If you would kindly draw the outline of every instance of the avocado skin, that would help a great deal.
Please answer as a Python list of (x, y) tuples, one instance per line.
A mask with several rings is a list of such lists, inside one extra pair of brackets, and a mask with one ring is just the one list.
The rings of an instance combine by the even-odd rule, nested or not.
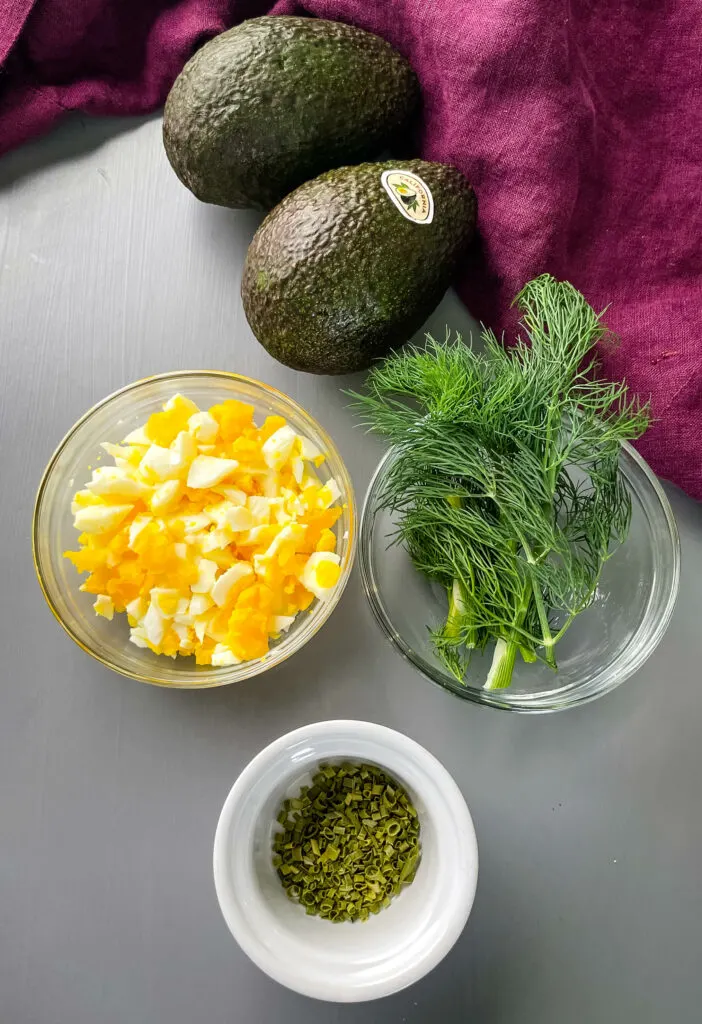
[(407, 124), (419, 101), (417, 78), (406, 60), (380, 37), (348, 25), (325, 20), (286, 16), (266, 16), (247, 21), (209, 41), (190, 59), (172, 87), (164, 109), (163, 138), (167, 157), (180, 180), (202, 201), (224, 206), (269, 209), (296, 186), (328, 169), (377, 157)]
[[(451, 281), (461, 255), (474, 233), (477, 206), (473, 190), (461, 173), (450, 165), (413, 160), (365, 164), (329, 171), (290, 194), (263, 220), (247, 252), (242, 281), (242, 297), (246, 317), (257, 339), (273, 357), (291, 368), (319, 374), (342, 374), (361, 370), (410, 338), (438, 304)], [(431, 190), (434, 201), (434, 215), (431, 224), (417, 224), (404, 218), (381, 185), (381, 173), (387, 169), (408, 170), (419, 176)]]

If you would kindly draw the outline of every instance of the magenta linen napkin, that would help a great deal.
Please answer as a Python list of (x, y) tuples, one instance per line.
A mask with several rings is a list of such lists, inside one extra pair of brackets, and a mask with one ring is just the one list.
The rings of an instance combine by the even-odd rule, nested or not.
[(208, 38), (242, 19), (265, 13), (305, 13), (349, 22), (382, 35), (407, 56), (419, 74), (424, 98), (421, 147), (423, 157), (456, 164), (478, 192), (483, 259), (465, 267), (458, 287), (474, 314), (499, 329), (510, 325), (509, 301), (524, 282), (544, 270), (571, 280), (597, 308), (612, 304), (607, 320), (621, 338), (620, 346), (604, 353), (607, 373), (627, 379), (642, 396), (651, 396), (656, 422), (638, 447), (659, 473), (702, 499), (702, 21), (699, 0), (407, 0), (283, 0), (275, 5), (245, 0), (0, 0), (0, 152), (48, 129), (67, 110), (113, 115), (145, 113), (159, 106), (187, 57)]

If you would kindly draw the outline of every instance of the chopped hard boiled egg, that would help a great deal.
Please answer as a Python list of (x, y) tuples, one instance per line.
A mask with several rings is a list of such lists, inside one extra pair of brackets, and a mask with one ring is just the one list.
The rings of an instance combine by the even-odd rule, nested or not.
[(241, 660), (234, 655), (233, 651), (224, 644), (216, 643), (211, 658), (211, 664), (216, 667), (223, 667), (237, 664)]
[(156, 513), (163, 512), (177, 504), (183, 492), (183, 485), (181, 481), (176, 479), (166, 481), (155, 488), (149, 502), (152, 513)]
[(236, 460), (207, 455), (199, 455), (193, 459), (188, 472), (187, 487), (200, 489), (209, 488), (219, 483), (232, 474), (237, 468), (239, 464)]
[(137, 498), (149, 493), (150, 488), (140, 481), (133, 478), (125, 467), (102, 467), (95, 470), (91, 479), (86, 485), (86, 489), (96, 495), (108, 495), (125, 498)]
[(338, 583), (341, 571), (334, 525), (341, 514), (340, 489), (333, 478), (323, 484), (313, 469), (323, 464), (324, 456), (310, 440), (296, 433), (281, 417), (271, 416), (257, 427), (252, 405), (228, 400), (203, 412), (188, 398), (177, 393), (156, 413), (117, 444), (106, 442), (101, 446), (115, 465), (96, 467), (85, 487), (74, 495), (72, 506), (79, 550), (65, 553), (79, 572), (89, 573), (80, 588), (95, 596), (94, 611), (106, 619), (126, 612), (134, 645), (173, 657), (194, 655), (198, 664), (226, 667), (266, 655), (271, 641), (291, 629), (297, 616), (317, 598), (327, 600)]
[(188, 429), (196, 439), (200, 445), (210, 445), (215, 443), (219, 430), (219, 426), (216, 420), (211, 416), (209, 412), (197, 412), (191, 416), (188, 422)]
[(196, 581), (191, 584), (191, 590), (193, 594), (209, 594), (214, 586), (218, 565), (213, 561), (203, 558), (199, 560), (197, 567), (198, 575)]
[(133, 510), (133, 506), (128, 504), (111, 505), (107, 504), (94, 504), (79, 509), (75, 512), (74, 521), (74, 526), (83, 533), (97, 535), (108, 533), (121, 523)]
[(218, 607), (225, 607), (234, 586), (242, 581), (253, 577), (254, 571), (251, 565), (246, 562), (239, 562), (222, 572), (210, 590), (211, 598)]
[(276, 430), (263, 444), (262, 449), (265, 464), (273, 470), (280, 470), (290, 458), (297, 437), (294, 432), (289, 426), (285, 425)]
[(112, 620), (114, 612), (114, 605), (110, 597), (106, 595), (98, 595), (93, 605), (93, 607), (97, 615), (104, 617), (109, 620)]
[(300, 580), (304, 587), (320, 599), (328, 598), (336, 585), (340, 575), (340, 557), (333, 552), (319, 551), (310, 555), (300, 575)]

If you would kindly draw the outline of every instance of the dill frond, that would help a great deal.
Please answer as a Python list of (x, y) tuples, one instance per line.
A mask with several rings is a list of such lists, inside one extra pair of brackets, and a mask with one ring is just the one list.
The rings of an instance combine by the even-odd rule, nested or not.
[(437, 654), (452, 674), (463, 679), (471, 652), (494, 640), (497, 653), (486, 686), (509, 686), (517, 651), (526, 662), (541, 659), (556, 669), (555, 646), (573, 620), (592, 601), (604, 563), (625, 539), (631, 515), (631, 499), (618, 471), (621, 442), (640, 437), (649, 423), (649, 407), (630, 397), (625, 384), (599, 378), (596, 345), (608, 335), (601, 318), (571, 284), (543, 275), (528, 283), (516, 298), (524, 334), (511, 349), (505, 349), (490, 330), (482, 331), (482, 352), (463, 342), (459, 334), (441, 344), (428, 336), (426, 349), (405, 348), (370, 370), (365, 393), (351, 395), (366, 428), (387, 438), (396, 449), (380, 503), (397, 515), (397, 540), (405, 545), (417, 569), (446, 589), (449, 606), (445, 625), (431, 634)]

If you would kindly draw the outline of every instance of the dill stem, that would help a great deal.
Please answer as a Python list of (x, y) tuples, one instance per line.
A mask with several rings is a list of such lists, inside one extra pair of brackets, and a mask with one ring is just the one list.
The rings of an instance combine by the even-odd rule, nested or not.
[[(545, 658), (550, 667), (557, 669), (554, 651), (554, 641), (551, 631), (541, 589), (534, 575), (532, 567), (535, 562), (535, 558), (530, 546), (522, 532), (507, 512), (502, 510), (506, 520), (518, 538), (526, 557), (527, 569), (529, 584), (539, 619), (542, 633), (542, 644), (545, 650)], [(521, 618), (523, 622), (525, 611)]]
[[(464, 591), (458, 579), (454, 579), (452, 585), (448, 590), (449, 609), (444, 631), (447, 636), (456, 638), (460, 635), (462, 624), (464, 625), (469, 613), (468, 602)], [(476, 647), (478, 634), (477, 627), (472, 626), (464, 642), (464, 646), (470, 650)], [(457, 495), (449, 495), (446, 500), (454, 508), (461, 509), (463, 500)]]
[(501, 637), (496, 640), (492, 663), (483, 689), (490, 690), (510, 687), (517, 654), (520, 647), (519, 642), (515, 638), (515, 631), (521, 627), (530, 603), (529, 588), (525, 587), (512, 625), (513, 631), (512, 636), (508, 639)]
[(553, 640), (554, 645), (559, 642), (574, 620), (583, 610), (589, 606), (598, 587), (604, 565), (611, 555), (605, 554), (601, 556), (601, 563), (586, 597), (576, 609), (572, 611), (557, 633)]
[[(444, 630), (445, 636), (457, 638), (461, 634), (462, 626), (468, 615), (468, 606), (459, 581), (455, 579), (452, 585), (448, 590), (449, 609)], [(471, 627), (470, 634), (463, 644), (471, 650), (476, 646), (475, 637), (475, 627)]]
[(548, 620), (548, 615), (545, 607), (541, 590), (534, 578), (530, 568), (529, 567), (530, 584), (542, 632), (543, 645), (545, 650), (546, 661), (552, 668), (556, 669), (556, 664), (554, 650), (554, 641)]
[(502, 638), (497, 639), (495, 646), (492, 665), (483, 688), (489, 690), (505, 689), (511, 685), (512, 676), (515, 664), (518, 645), (513, 641), (506, 641)]

